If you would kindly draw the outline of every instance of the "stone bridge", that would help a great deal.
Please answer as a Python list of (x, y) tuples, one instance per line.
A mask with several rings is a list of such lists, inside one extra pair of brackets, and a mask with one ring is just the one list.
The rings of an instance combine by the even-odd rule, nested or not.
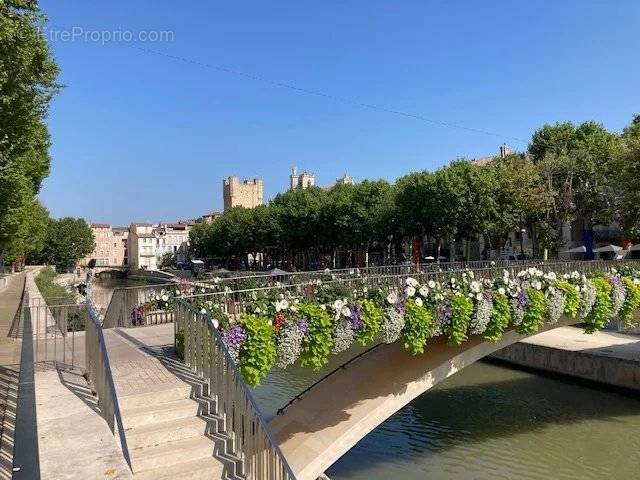
[[(481, 336), (471, 336), (468, 341), (457, 347), (447, 345), (445, 337), (430, 340), (424, 355), (412, 356), (405, 351), (400, 342), (382, 346), (357, 359), (345, 369), (340, 369), (305, 394), (271, 422), (272, 429), (283, 453), (299, 480), (315, 480), (344, 454), (375, 428), (411, 401), (437, 384), (469, 365), (528, 336), (518, 334), (513, 328), (505, 332), (501, 340), (496, 343), (490, 343)], [(546, 326), (536, 333), (577, 323), (576, 319), (564, 317), (557, 324)]]

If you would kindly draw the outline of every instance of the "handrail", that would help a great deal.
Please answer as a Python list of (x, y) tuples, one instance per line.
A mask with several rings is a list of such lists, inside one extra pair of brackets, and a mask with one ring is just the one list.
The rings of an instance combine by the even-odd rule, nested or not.
[(284, 413), (284, 411), (296, 401), (301, 399), (303, 395), (304, 395), (331, 376), (338, 372), (342, 370), (346, 370), (346, 367), (353, 362), (358, 359), (376, 349), (387, 344), (383, 343), (379, 343), (375, 345), (355, 356), (346, 362), (336, 368), (318, 380), (298, 394), (294, 397), (286, 404), (282, 407), (277, 410), (276, 415), (280, 415)]
[[(184, 361), (195, 373), (204, 377), (209, 383), (209, 396), (215, 401), (211, 404), (223, 418), (225, 432), (231, 436), (231, 449), (242, 458), (246, 477), (250, 480), (296, 480), (296, 476), (277, 443), (268, 423), (264, 418), (251, 391), (245, 382), (242, 375), (210, 316), (198, 310), (191, 304), (183, 299), (177, 299), (179, 313), (176, 322), (176, 329), (182, 328), (184, 335)], [(187, 312), (195, 321), (187, 322)], [(198, 319), (204, 320), (198, 325)], [(261, 438), (261, 432), (265, 438)]]
[(91, 298), (91, 270), (87, 275), (87, 288), (86, 305), (89, 319), (85, 327), (85, 353), (87, 380), (91, 382), (97, 395), (100, 414), (107, 423), (112, 433), (117, 429), (123, 456), (131, 471), (132, 466), (120, 409), (105, 341), (100, 318), (96, 307)]

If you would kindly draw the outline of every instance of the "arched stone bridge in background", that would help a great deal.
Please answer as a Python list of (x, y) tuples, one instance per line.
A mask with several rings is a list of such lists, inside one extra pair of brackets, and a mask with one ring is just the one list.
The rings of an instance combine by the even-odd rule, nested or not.
[[(271, 421), (271, 427), (285, 457), (299, 480), (315, 480), (344, 454), (375, 428), (414, 399), (445, 379), (473, 363), (501, 349), (532, 335), (520, 335), (511, 327), (496, 344), (489, 342), (479, 335), (471, 336), (468, 341), (457, 347), (449, 346), (443, 336), (430, 340), (424, 354), (412, 356), (403, 349), (401, 342), (381, 346), (354, 361), (345, 369), (339, 369), (305, 394)], [(559, 327), (575, 324), (579, 320), (563, 317), (557, 324), (547, 325), (533, 335)]]

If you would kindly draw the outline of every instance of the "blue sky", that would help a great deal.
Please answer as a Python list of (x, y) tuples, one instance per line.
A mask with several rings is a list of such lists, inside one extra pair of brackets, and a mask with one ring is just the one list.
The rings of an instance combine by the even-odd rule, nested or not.
[[(473, 157), (494, 154), (502, 142), (522, 150), (534, 130), (546, 122), (596, 120), (618, 132), (640, 111), (639, 4), (636, 0), (598, 1), (402, 1), (277, 2), (125, 1), (96, 2), (40, 0), (49, 18), (51, 44), (66, 87), (54, 101), (48, 121), (52, 135), (52, 171), (40, 194), (53, 216), (82, 216), (89, 220), (118, 224), (191, 218), (222, 207), (221, 179), (229, 174), (264, 178), (266, 199), (286, 189), (291, 166), (314, 171), (318, 184), (331, 184), (346, 171), (357, 179), (384, 178), (391, 181), (410, 171), (435, 168), (459, 156)], [(174, 39), (154, 42), (137, 40), (140, 31), (170, 31)], [(92, 41), (114, 33), (122, 41)], [(65, 31), (77, 38), (64, 40)], [(129, 31), (136, 41), (125, 41)]]

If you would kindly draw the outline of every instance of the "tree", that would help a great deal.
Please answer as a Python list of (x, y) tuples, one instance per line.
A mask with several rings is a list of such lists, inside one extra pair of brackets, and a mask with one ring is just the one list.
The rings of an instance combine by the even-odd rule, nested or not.
[(636, 115), (633, 119), (630, 125), (625, 128), (622, 135), (622, 145), (618, 157), (617, 164), (618, 165), (616, 179), (620, 188), (620, 197), (618, 214), (624, 231), (631, 237), (635, 239), (640, 239), (640, 115)]
[(160, 268), (170, 268), (174, 266), (175, 264), (175, 256), (173, 252), (165, 252), (162, 256), (160, 263)]
[(94, 235), (84, 219), (78, 218), (65, 217), (57, 220), (50, 220), (47, 229), (45, 244), (41, 254), (41, 258), (44, 262), (54, 265), (61, 270), (65, 270), (71, 268), (82, 258), (86, 256), (94, 250)]
[(553, 205), (553, 193), (544, 182), (540, 168), (525, 155), (521, 154), (510, 154), (503, 158), (497, 157), (486, 167), (493, 177), (495, 186), (494, 195), (497, 213), (489, 224), (488, 232), (491, 239), (491, 245), (503, 248), (510, 232), (521, 231), (526, 225), (534, 238), (538, 238), (543, 230), (542, 226), (548, 219), (548, 214)]
[(592, 121), (583, 123), (576, 128), (569, 122), (546, 125), (534, 133), (528, 150), (536, 163), (550, 162), (553, 168), (543, 167), (554, 179), (549, 178), (551, 183), (562, 189), (556, 195), (561, 201), (571, 205), (577, 217), (584, 222), (584, 239), (587, 250), (586, 258), (593, 258), (592, 248), (593, 238), (592, 233), (594, 225), (609, 223), (614, 218), (617, 199), (615, 180), (615, 159), (620, 146), (617, 135), (607, 131), (601, 124)]
[[(35, 211), (35, 196), (38, 192), (42, 181), (49, 173), (49, 136), (45, 122), (50, 99), (59, 89), (56, 79), (58, 70), (43, 34), (44, 19), (35, 0), (5, 0), (0, 3), (0, 256), (7, 260), (13, 260), (29, 253), (29, 242), (25, 243), (25, 231), (33, 228), (33, 221), (28, 212)], [(32, 223), (31, 227), (27, 226), (28, 221)]]

